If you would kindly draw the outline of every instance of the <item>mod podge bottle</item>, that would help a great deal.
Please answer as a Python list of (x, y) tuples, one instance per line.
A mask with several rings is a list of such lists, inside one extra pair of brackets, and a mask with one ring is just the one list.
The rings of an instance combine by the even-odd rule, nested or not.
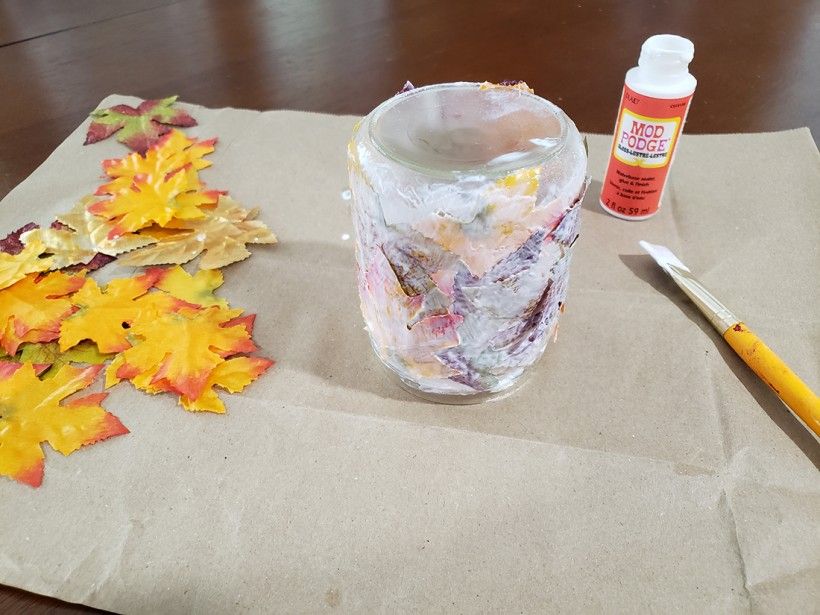
[(613, 144), (600, 198), (600, 204), (611, 215), (630, 220), (643, 220), (657, 213), (669, 171), (697, 82), (687, 69), (694, 56), (694, 44), (687, 39), (676, 35), (662, 34), (649, 37), (642, 46), (638, 64), (627, 72), (615, 129)]

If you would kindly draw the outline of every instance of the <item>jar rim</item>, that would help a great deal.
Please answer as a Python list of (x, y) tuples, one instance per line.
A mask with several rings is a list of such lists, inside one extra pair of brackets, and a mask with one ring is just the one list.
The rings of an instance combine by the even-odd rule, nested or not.
[[(457, 179), (470, 176), (498, 177), (526, 168), (542, 165), (562, 151), (568, 139), (569, 130), (567, 116), (557, 105), (529, 91), (508, 86), (498, 86), (475, 82), (451, 82), (424, 86), (400, 93), (382, 102), (366, 116), (364, 123), (367, 133), (367, 138), (379, 153), (400, 165), (427, 176), (449, 179)], [(528, 104), (557, 121), (560, 131), (557, 136), (549, 136), (550, 145), (540, 144), (522, 155), (492, 164), (486, 163), (464, 168), (450, 168), (439, 166), (424, 165), (401, 153), (384, 141), (378, 131), (382, 119), (399, 105), (405, 105), (415, 97), (428, 95), (432, 92), (454, 90), (485, 92), (503, 90), (514, 91), (516, 96), (526, 99)]]

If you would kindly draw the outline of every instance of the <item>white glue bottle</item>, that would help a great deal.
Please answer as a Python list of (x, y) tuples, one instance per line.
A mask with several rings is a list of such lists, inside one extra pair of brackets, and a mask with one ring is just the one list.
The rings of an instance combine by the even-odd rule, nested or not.
[(614, 140), (601, 191), (600, 204), (610, 214), (627, 220), (643, 220), (657, 213), (669, 170), (697, 82), (687, 69), (694, 56), (694, 45), (690, 40), (675, 35), (661, 34), (648, 38), (642, 46), (638, 65), (627, 72), (615, 129)]

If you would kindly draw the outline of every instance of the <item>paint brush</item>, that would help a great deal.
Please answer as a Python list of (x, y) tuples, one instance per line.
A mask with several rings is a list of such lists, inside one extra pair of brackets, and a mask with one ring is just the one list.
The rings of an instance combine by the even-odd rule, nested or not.
[(773, 390), (794, 415), (818, 437), (820, 433), (820, 398), (769, 348), (737, 317), (719, 301), (693, 276), (688, 268), (666, 247), (639, 241), (641, 248), (649, 254), (695, 304), (731, 347), (762, 381)]

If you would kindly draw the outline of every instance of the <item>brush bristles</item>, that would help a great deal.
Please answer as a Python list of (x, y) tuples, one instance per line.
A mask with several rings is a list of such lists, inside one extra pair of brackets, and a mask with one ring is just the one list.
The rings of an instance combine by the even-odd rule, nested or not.
[(668, 271), (671, 265), (677, 268), (688, 272), (689, 270), (669, 249), (664, 246), (649, 243), (641, 239), (639, 244), (643, 250), (653, 258), (664, 270)]

